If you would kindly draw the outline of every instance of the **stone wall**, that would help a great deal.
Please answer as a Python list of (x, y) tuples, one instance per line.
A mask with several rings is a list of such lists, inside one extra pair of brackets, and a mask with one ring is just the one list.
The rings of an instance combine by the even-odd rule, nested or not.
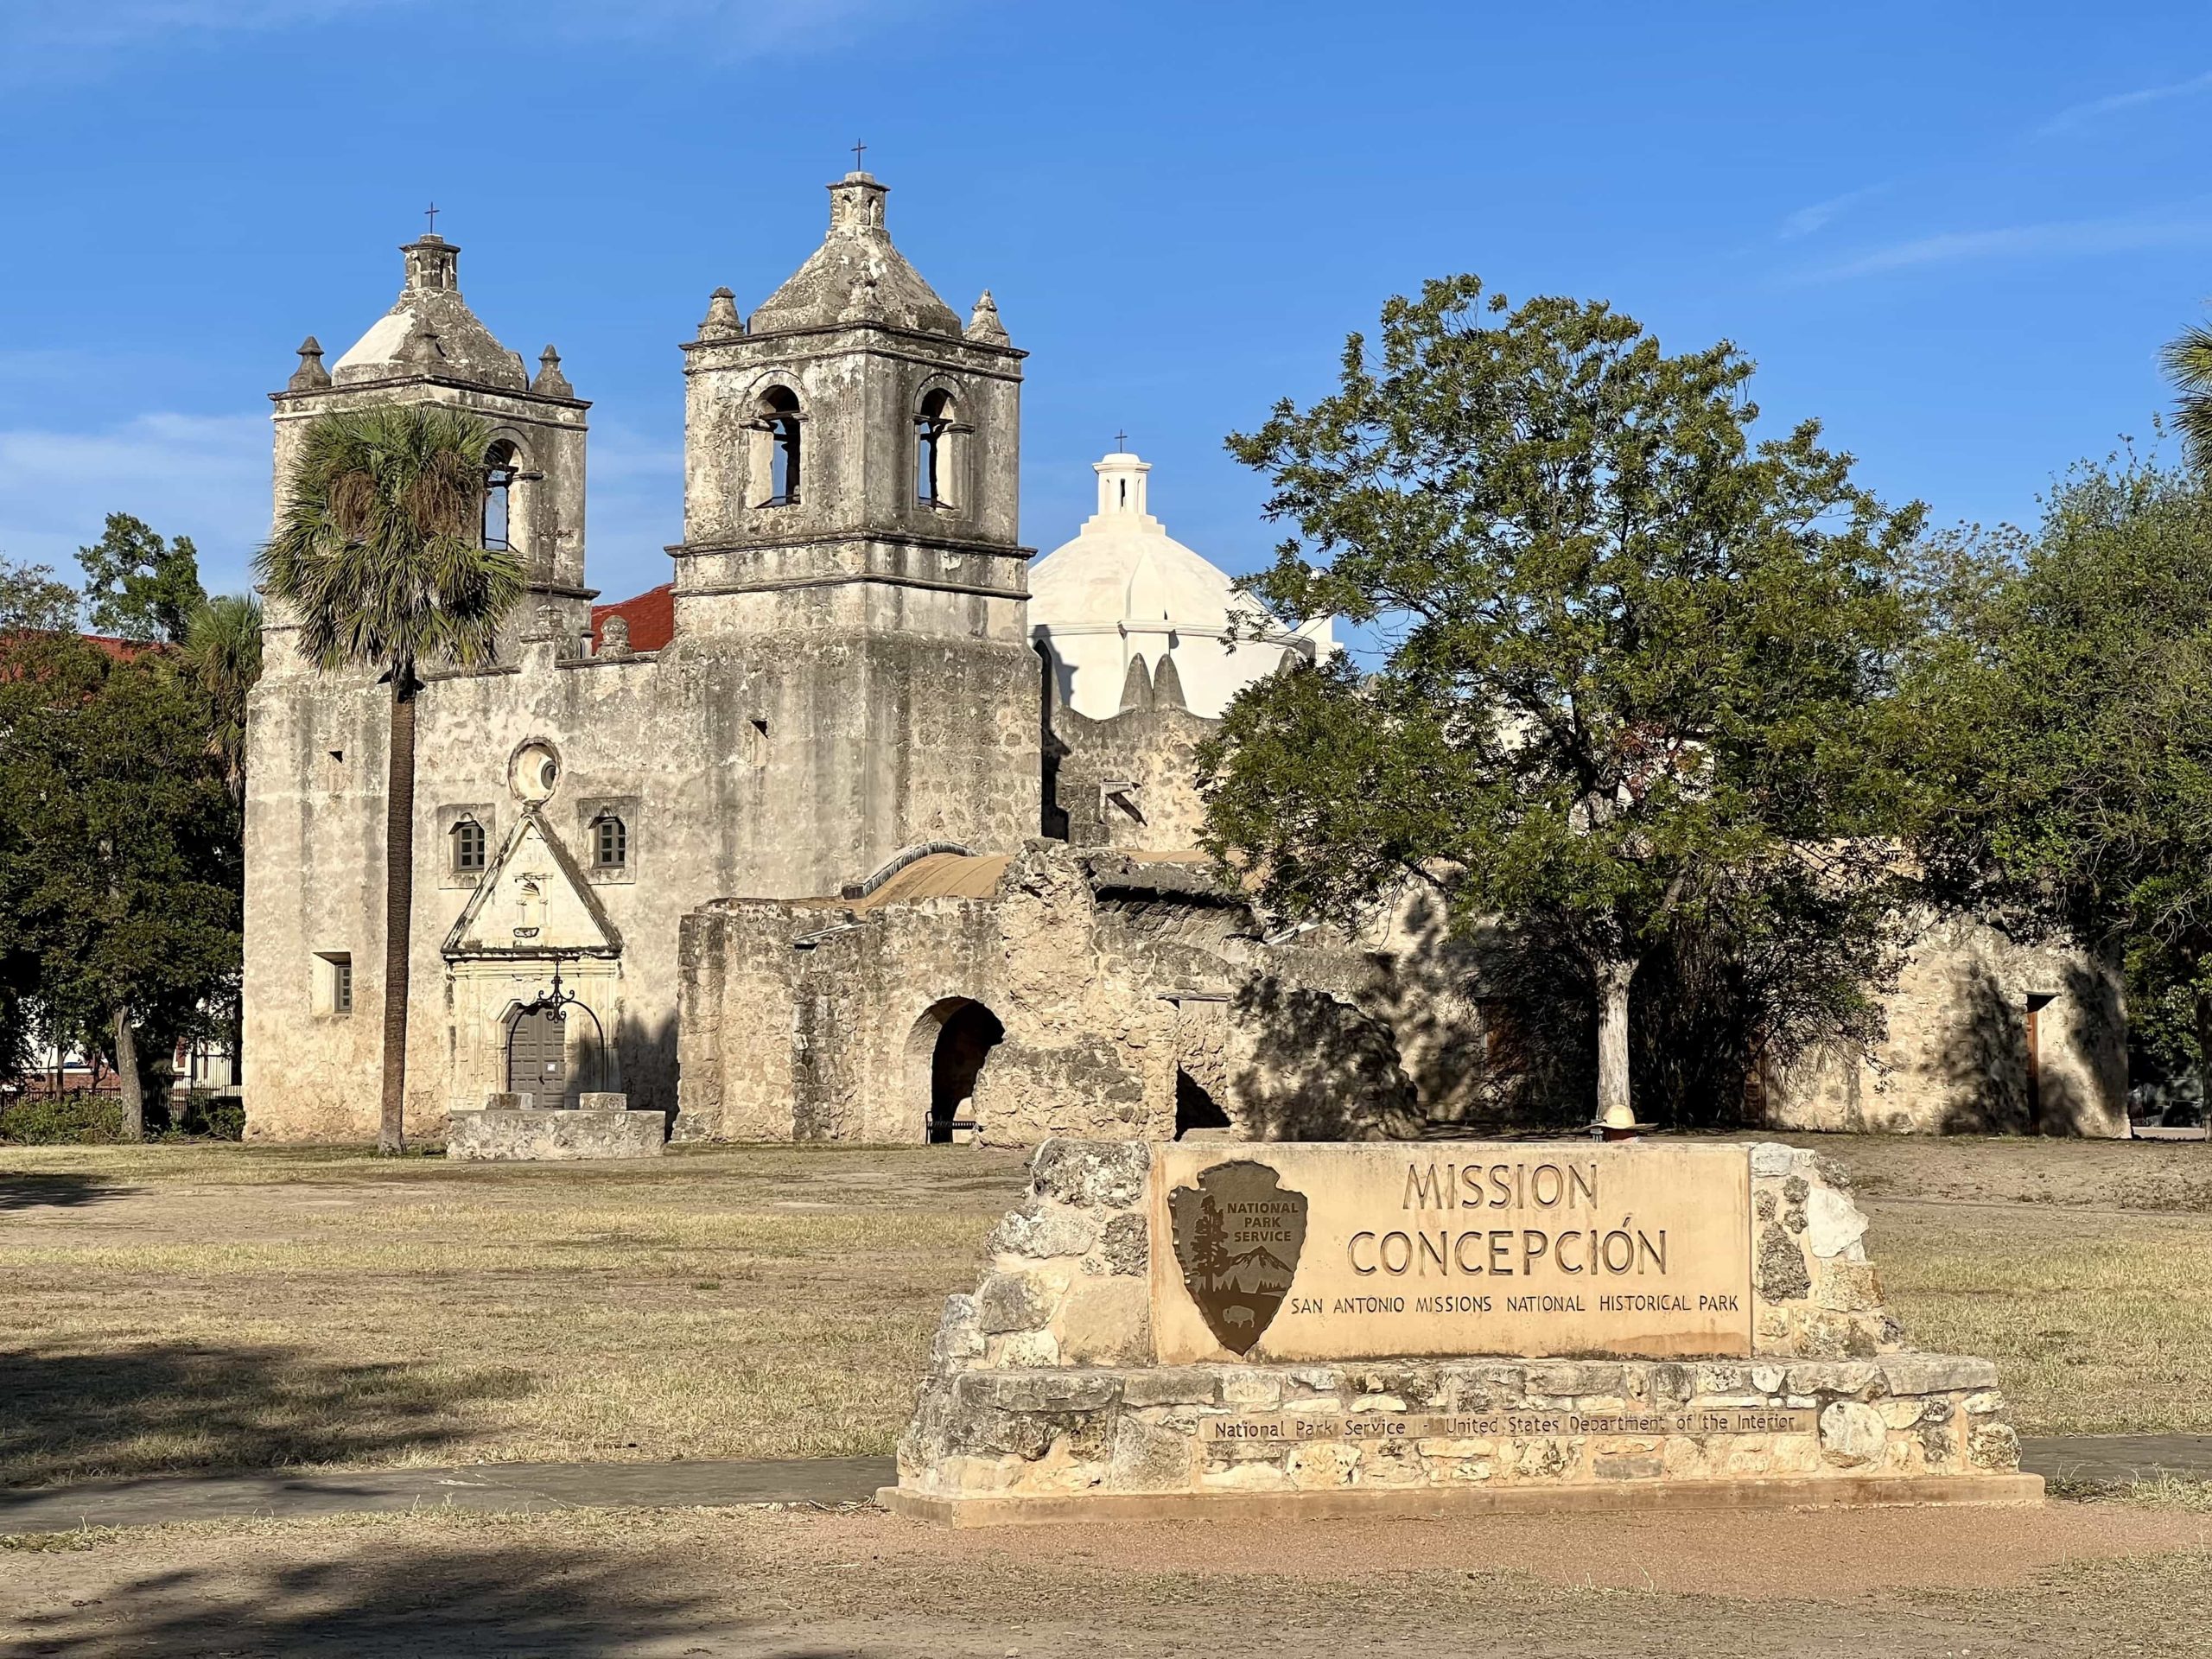
[(1029, 1196), (991, 1235), (989, 1261), (975, 1292), (949, 1298), (912, 1424), (899, 1443), (898, 1497), (919, 1514), (955, 1519), (962, 1503), (1014, 1500), (988, 1518), (1083, 1513), (1061, 1500), (1135, 1500), (1146, 1496), (1502, 1491), (1535, 1498), (1671, 1487), (1682, 1496), (1750, 1479), (1815, 1502), (1822, 1489), (1864, 1500), (1906, 1481), (1923, 1497), (2031, 1497), (2016, 1476), (2018, 1448), (1993, 1365), (1982, 1360), (1907, 1351), (1864, 1249), (1865, 1219), (1833, 1163), (1783, 1145), (1751, 1146), (1756, 1232), (1754, 1348), (1750, 1358), (1703, 1360), (1461, 1357), (1155, 1366), (1147, 1288), (1152, 1251), (1149, 1147), (1052, 1141), (1037, 1151)]
[[(502, 962), (494, 995), (445, 959), (443, 944), (476, 884), (452, 871), (451, 821), (465, 810), (498, 849), (520, 809), (509, 779), (510, 760), (525, 743), (543, 743), (559, 756), (560, 782), (544, 812), (577, 863), (589, 867), (589, 819), (615, 803), (628, 829), (628, 867), (589, 876), (625, 944), (594, 1002), (617, 1059), (606, 1087), (626, 1088), (640, 1108), (676, 1106), (679, 924), (687, 911), (724, 894), (833, 894), (914, 842), (951, 836), (981, 848), (1012, 847), (1034, 826), (1036, 774), (1032, 688), (989, 680), (1005, 668), (1034, 673), (1033, 654), (966, 655), (905, 639), (849, 649), (741, 656), (682, 634), (658, 655), (583, 658), (553, 638), (530, 641), (512, 666), (434, 677), (418, 700), (414, 928), (408, 1111), (410, 1135), (436, 1138), (448, 1112), (499, 1087), (505, 1014), (550, 982), (551, 963)], [(252, 696), (246, 836), (245, 1096), (251, 1138), (353, 1141), (373, 1135), (378, 1109), (387, 696), (364, 676), (321, 676), (296, 663), (267, 674)], [(317, 957), (351, 955), (354, 1011), (339, 1014), (316, 1004)]]
[[(1929, 923), (1915, 943), (1893, 992), (1885, 999), (1887, 1035), (1870, 1054), (1815, 1052), (1767, 1084), (1764, 1122), (1775, 1128), (1850, 1132), (1937, 1133), (2036, 1133), (2124, 1137), (2128, 1134), (2126, 1018), (2120, 976), (2113, 965), (2061, 941), (2019, 943), (1970, 918)], [(2029, 1062), (2031, 1008), (2037, 1062), (2032, 1090)]]
[(1221, 888), (1210, 867), (1117, 853), (1085, 855), (1041, 839), (1027, 844), (988, 897), (827, 905), (722, 899), (683, 919), (679, 1139), (782, 1137), (920, 1141), (928, 1113), (931, 1052), (945, 1017), (966, 1002), (986, 1007), (1006, 1033), (984, 1063), (972, 1098), (977, 1139), (990, 1144), (1033, 1144), (1052, 1135), (1168, 1138), (1176, 1134), (1179, 1071), (1253, 1137), (1382, 1135), (1415, 1128), (1420, 1108), (1395, 1059), (1391, 1031), (1325, 973), (1359, 964), (1313, 951), (1274, 957), (1242, 899)]
[[(1204, 806), (1197, 788), (1196, 749), (1221, 723), (1188, 712), (1179, 699), (1156, 701), (1147, 680), (1141, 698), (1109, 719), (1093, 720), (1065, 705), (1052, 710), (1047, 744), (1053, 759), (1052, 804), (1064, 815), (1065, 840), (1077, 847), (1175, 851), (1196, 847), (1204, 820)], [(1145, 672), (1140, 658), (1132, 671), (1133, 683)]]

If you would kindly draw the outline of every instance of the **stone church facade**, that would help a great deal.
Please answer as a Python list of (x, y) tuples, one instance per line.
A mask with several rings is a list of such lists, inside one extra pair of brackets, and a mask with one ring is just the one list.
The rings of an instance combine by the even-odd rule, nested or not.
[[(719, 289), (685, 353), (684, 528), (667, 588), (595, 608), (583, 548), (588, 412), (550, 346), (532, 373), (461, 301), (455, 247), (433, 235), (408, 245), (398, 302), (330, 366), (312, 338), (275, 407), (275, 493), (280, 508), (304, 425), (324, 411), (381, 402), (444, 403), (480, 414), (498, 435), (486, 531), (522, 559), (530, 589), (487, 666), (429, 672), (418, 705), (408, 1133), (435, 1141), (449, 1113), (518, 1089), (547, 1103), (601, 1090), (668, 1115), (677, 1139), (1033, 1140), (1049, 1134), (1401, 1134), (1495, 1121), (1523, 1106), (1469, 945), (1406, 906), (1357, 940), (1316, 930), (1273, 935), (1197, 855), (1192, 754), (1239, 684), (1333, 650), (1325, 624), (1282, 629), (1149, 514), (1145, 463), (1120, 451), (1099, 462), (1099, 512), (1035, 570), (1017, 535), (1023, 361), (987, 291), (963, 323), (892, 245), (881, 184), (859, 172), (835, 183), (824, 242), (749, 318)], [(244, 1092), (252, 1139), (365, 1140), (378, 1112), (387, 691), (365, 673), (324, 673), (299, 657), (292, 621), (272, 606), (249, 728)], [(2125, 1131), (2110, 976), (2031, 961), (1979, 934), (1946, 938), (1901, 1010), (1923, 1038), (1962, 1006), (1947, 974), (1971, 961), (2005, 1009), (2068, 968), (2035, 1055), (2088, 1133)], [(1963, 1127), (1954, 1103), (2019, 1095), (2005, 1039), (1941, 1075), (1853, 1059), (1769, 1088), (1770, 1122), (1883, 1128)], [(541, 1007), (556, 976), (576, 1006), (550, 1023)]]

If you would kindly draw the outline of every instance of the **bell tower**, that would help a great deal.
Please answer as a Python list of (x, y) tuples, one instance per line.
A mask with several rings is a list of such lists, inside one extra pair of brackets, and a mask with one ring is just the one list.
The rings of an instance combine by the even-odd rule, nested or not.
[(886, 187), (857, 171), (832, 185), (829, 235), (809, 260), (745, 321), (728, 289), (716, 290), (696, 337), (687, 344), (686, 540), (676, 549), (677, 629), (703, 634), (816, 626), (835, 615), (911, 632), (1000, 632), (1025, 597), (1025, 551), (1017, 546), (1020, 362), (987, 292), (966, 327), (899, 252), (885, 231)]
[(789, 828), (833, 849), (843, 880), (861, 880), (901, 849), (931, 840), (1006, 852), (1038, 830), (1038, 664), (1027, 637), (1026, 570), (1031, 551), (1017, 543), (1020, 363), (987, 291), (965, 326), (897, 250), (886, 231), (886, 187), (858, 170), (830, 186), (830, 226), (821, 246), (746, 320), (729, 289), (717, 289), (687, 354), (685, 539), (672, 549), (677, 651), (744, 661), (785, 715), (747, 716), (767, 734), (771, 764), (793, 767), (781, 796), (803, 814)]

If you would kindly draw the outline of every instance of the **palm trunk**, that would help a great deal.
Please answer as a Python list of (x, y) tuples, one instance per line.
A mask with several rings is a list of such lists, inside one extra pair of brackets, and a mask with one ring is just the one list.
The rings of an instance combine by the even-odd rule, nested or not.
[(395, 1156), (404, 1151), (404, 1116), (411, 928), (416, 708), (411, 673), (403, 665), (393, 672), (387, 785), (386, 883), (381, 1108), (378, 1152)]
[(1599, 1065), (1597, 1111), (1599, 1122), (1624, 1126), (1635, 1121), (1631, 1106), (1629, 1054), (1630, 987), (1637, 965), (1631, 959), (1606, 958), (1596, 964)]
[(114, 1011), (112, 1020), (121, 1110), (121, 1138), (127, 1141), (143, 1141), (144, 1135), (143, 1095), (129, 1010), (120, 1007)]

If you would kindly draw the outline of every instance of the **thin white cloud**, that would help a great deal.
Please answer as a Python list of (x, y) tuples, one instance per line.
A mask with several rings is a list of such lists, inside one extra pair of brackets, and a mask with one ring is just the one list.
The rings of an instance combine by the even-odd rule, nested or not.
[(2080, 129), (2111, 115), (2212, 90), (2212, 70), (2183, 80), (2133, 90), (2078, 104), (2061, 111), (2037, 129), (2037, 136), (2053, 136)]
[(102, 430), (71, 431), (22, 428), (0, 430), (0, 553), (16, 561), (51, 564), (64, 576), (74, 576), (74, 550), (99, 539), (105, 516), (112, 512), (131, 512), (165, 535), (188, 535), (200, 550), (203, 582), (213, 590), (237, 590), (243, 585), (252, 550), (267, 533), (270, 511), (270, 431), (266, 416), (148, 413)]
[(1882, 183), (1855, 189), (1800, 208), (1785, 218), (1778, 233), (1783, 239), (1792, 239), (1816, 232), (1859, 204), (1884, 192), (1888, 187)]
[[(473, 21), (466, 10), (455, 17), (452, 0), (0, 0), (0, 55), (48, 63), (75, 60), (81, 67), (130, 48), (311, 29), (353, 17), (384, 13), (437, 13), (442, 24), (465, 30)], [(880, 14), (918, 9), (921, 0), (631, 0), (620, 6), (603, 0), (542, 0), (526, 10), (531, 28), (575, 40), (651, 41), (682, 34), (688, 48), (711, 58), (737, 57), (818, 44), (852, 24)], [(485, 8), (483, 18), (497, 18), (496, 9)]]
[(1813, 280), (1846, 280), (1913, 269), (1997, 259), (2050, 256), (2063, 257), (2212, 245), (2212, 211), (2194, 203), (2189, 208), (2161, 216), (2136, 216), (2044, 223), (1932, 235), (1891, 245), (1805, 274)]

